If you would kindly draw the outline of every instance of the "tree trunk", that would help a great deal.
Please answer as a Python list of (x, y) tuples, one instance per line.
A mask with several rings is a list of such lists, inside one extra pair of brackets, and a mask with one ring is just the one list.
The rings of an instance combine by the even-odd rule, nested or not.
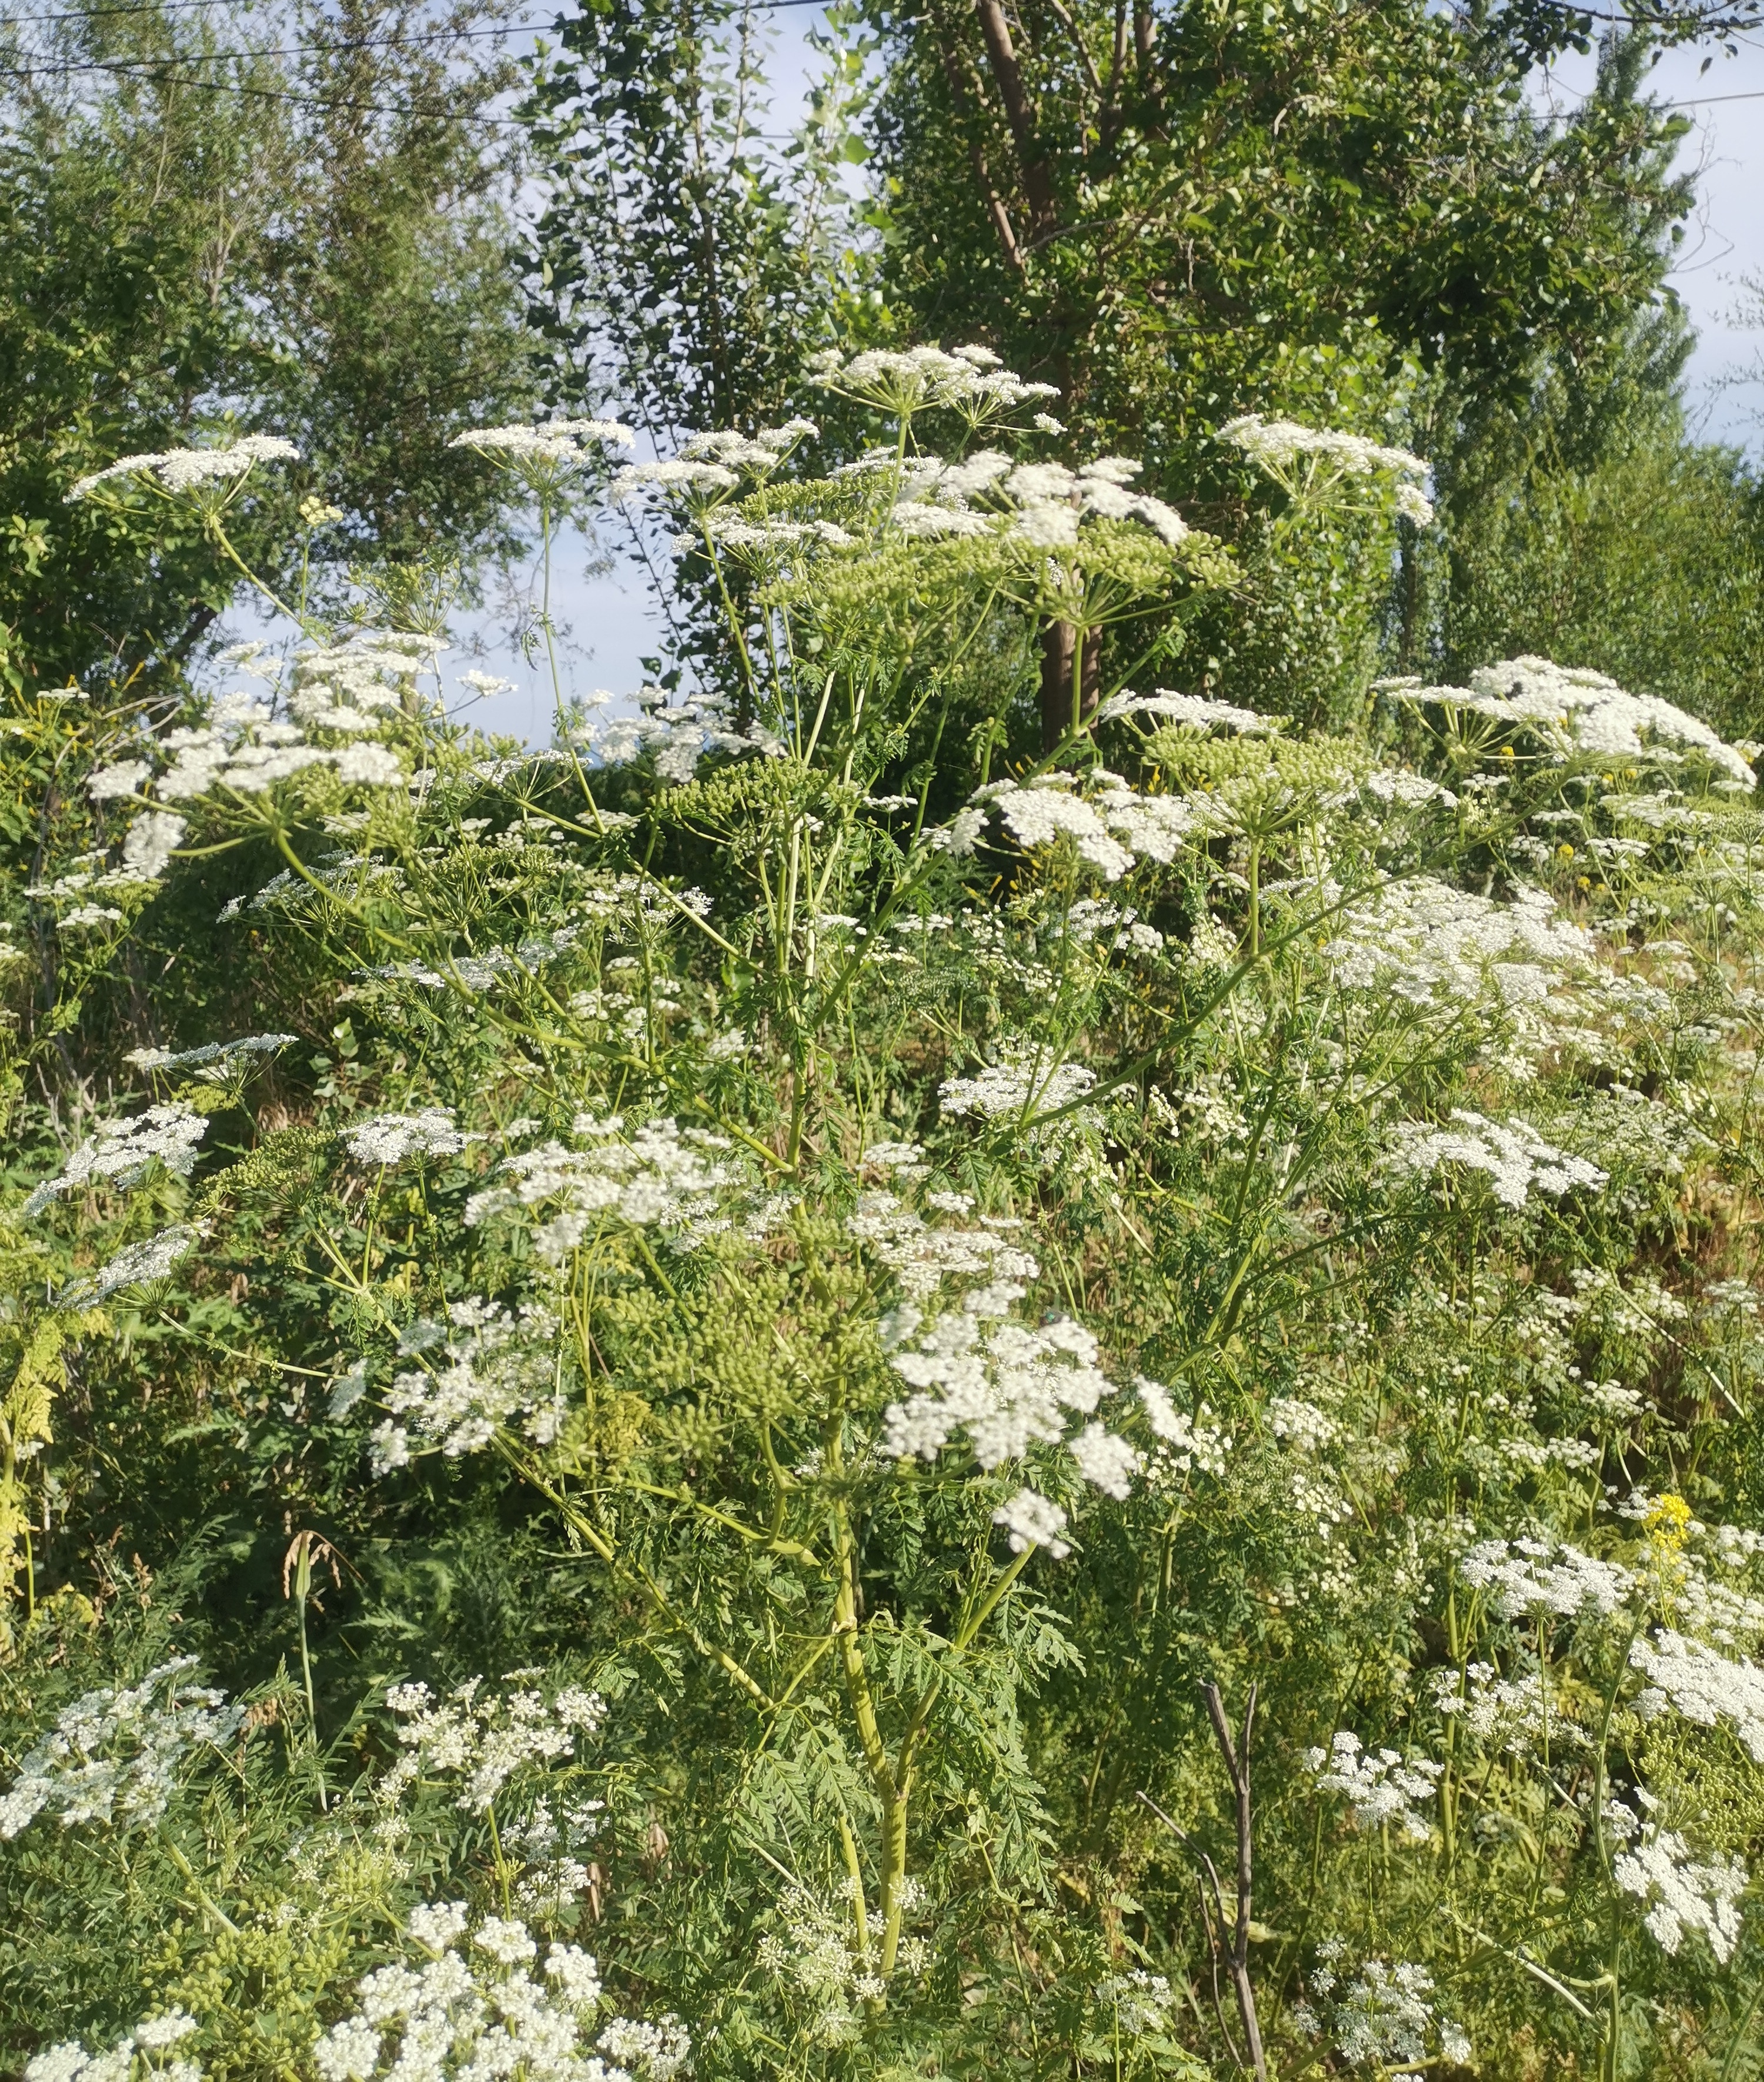
[(1074, 626), (1060, 621), (1049, 624), (1043, 635), (1040, 706), (1043, 752), (1052, 750), (1079, 721), (1094, 713), (1100, 695), (1100, 631), (1091, 631), (1084, 640), (1082, 667), (1077, 676), (1077, 712), (1074, 715), (1074, 657), (1078, 640)]

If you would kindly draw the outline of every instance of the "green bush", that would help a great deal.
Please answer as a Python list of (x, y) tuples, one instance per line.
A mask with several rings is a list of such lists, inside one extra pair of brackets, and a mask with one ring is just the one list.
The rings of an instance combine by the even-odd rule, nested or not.
[[(227, 2077), (794, 2076), (1747, 2072), (1757, 2058), (1764, 1616), (1756, 1227), (1760, 824), (1748, 760), (1683, 710), (1527, 655), (1451, 688), (1392, 681), (1352, 726), (1323, 731), (1156, 685), (1158, 659), (1243, 577), (1112, 457), (1056, 462), (1036, 395), (982, 355), (923, 352), (824, 360), (819, 380), (880, 436), (863, 467), (810, 476), (811, 427), (707, 436), (609, 487), (661, 508), (730, 609), (714, 692), (559, 718), (548, 750), (488, 741), (445, 721), (425, 631), (314, 627), (291, 660), (247, 651), (213, 698), (99, 717), (77, 699), (8, 697), (11, 1183), (3, 1233), (6, 2058), (37, 2082), (201, 2071)], [(1220, 436), (1278, 491), (1269, 526), (1359, 534), (1382, 562), (1424, 466), (1359, 438), (1249, 420)], [(209, 449), (112, 478), (94, 498), (168, 497), (214, 542), (270, 461)], [(620, 432), (579, 422), (468, 438), (551, 515)], [(1042, 750), (1044, 638), (1065, 626), (1071, 716)], [(1086, 638), (1120, 677), (1086, 687)]]

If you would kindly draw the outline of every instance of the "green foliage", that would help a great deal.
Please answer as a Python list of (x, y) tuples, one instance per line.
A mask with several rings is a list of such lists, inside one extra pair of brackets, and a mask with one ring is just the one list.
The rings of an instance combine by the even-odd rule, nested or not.
[[(0, 603), (14, 661), (40, 685), (132, 689), (173, 684), (239, 578), (200, 529), (120, 509), (65, 503), (72, 483), (124, 453), (161, 449), (203, 431), (264, 429), (294, 439), (307, 461), (255, 516), (238, 516), (247, 554), (285, 592), (307, 571), (322, 593), (349, 567), (421, 559), (440, 533), (466, 571), (512, 545), (496, 485), (445, 451), (459, 424), (506, 415), (531, 394), (530, 352), (510, 266), (509, 196), (519, 160), (476, 127), (506, 78), (471, 39), (492, 18), (475, 7), (438, 13), (398, 0), (364, 0), (323, 11), (297, 1), (285, 8), (74, 9), (4, 34), (11, 70), (0, 106), (6, 216), (0, 247), (0, 525), (11, 537)], [(302, 497), (339, 505), (303, 542), (292, 523)]]
[[(238, 2081), (481, 2071), (569, 2077), (596, 2047), (623, 2073), (669, 2082), (686, 2029), (701, 2076), (1159, 2077), (1268, 2073), (1719, 2074), (1756, 2060), (1764, 1496), (1757, 1258), (1761, 821), (1747, 759), (1689, 714), (1530, 659), (1459, 688), (1391, 681), (1345, 727), (1142, 689), (1110, 672), (1044, 748), (1040, 630), (1185, 629), (1254, 579), (1133, 483), (1057, 469), (1006, 374), (955, 355), (822, 365), (842, 411), (892, 398), (872, 467), (811, 476), (789, 429), (626, 483), (696, 542), (724, 615), (715, 692), (560, 723), (547, 750), (484, 741), (440, 713), (419, 638), (329, 630), (244, 700), (119, 711), (9, 690), (11, 1147), (1, 1277), (15, 1574), (0, 1690), (7, 2062), (40, 2081), (181, 2008), (176, 2056)], [(1271, 526), (1389, 546), (1414, 458), (1261, 430)], [(449, 2051), (401, 2021), (450, 1975)], [(543, 2015), (568, 2039), (509, 2050), (488, 2021)], [(214, 487), (176, 496), (229, 542)], [(165, 2071), (150, 2031), (113, 2071)]]

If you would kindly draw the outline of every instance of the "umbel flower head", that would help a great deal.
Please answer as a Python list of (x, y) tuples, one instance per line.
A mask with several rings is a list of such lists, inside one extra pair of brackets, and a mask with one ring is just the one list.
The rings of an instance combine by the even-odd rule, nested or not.
[(846, 360), (834, 348), (815, 356), (808, 365), (812, 378), (830, 392), (903, 416), (927, 407), (953, 410), (973, 426), (1003, 419), (1020, 405), (1059, 395), (1057, 386), (1025, 380), (1002, 367), (998, 356), (983, 347), (969, 345), (947, 351), (926, 346), (904, 351), (868, 350)]
[(66, 495), (66, 504), (87, 499), (101, 486), (127, 478), (146, 479), (149, 487), (172, 496), (218, 485), (238, 484), (259, 461), (298, 460), (299, 451), (290, 441), (276, 436), (251, 435), (226, 445), (200, 449), (179, 449), (124, 456), (105, 468), (78, 479)]
[(93, 1820), (126, 1827), (150, 1825), (164, 1812), (175, 1785), (177, 1766), (192, 1748), (224, 1744), (238, 1730), (244, 1714), (219, 1691), (183, 1681), (197, 1665), (195, 1657), (182, 1657), (152, 1669), (135, 1687), (98, 1688), (85, 1694), (58, 1716), (54, 1729), (23, 1758), (17, 1780), (0, 1801), (0, 1840), (12, 1840), (45, 1810), (57, 1814), (64, 1827)]
[(369, 1974), (357, 1985), (357, 2009), (328, 2029), (314, 2046), (314, 2061), (323, 2082), (369, 2082), (382, 2071), (403, 2082), (518, 2076), (538, 2082), (669, 2082), (687, 2060), (691, 2044), (685, 2027), (670, 2016), (654, 2024), (614, 2016), (597, 2030), (603, 1990), (596, 1960), (577, 1945), (553, 1942), (538, 1966), (539, 1946), (521, 1920), (491, 1916), (471, 1929), (463, 1903), (441, 1903), (417, 1908), (406, 1928), (421, 1963), (395, 1963)]
[(517, 424), (466, 430), (449, 441), (449, 448), (473, 451), (517, 475), (534, 492), (548, 495), (560, 490), (568, 478), (599, 459), (604, 443), (629, 449), (635, 438), (630, 429), (614, 421), (596, 419), (561, 419), (537, 424)]

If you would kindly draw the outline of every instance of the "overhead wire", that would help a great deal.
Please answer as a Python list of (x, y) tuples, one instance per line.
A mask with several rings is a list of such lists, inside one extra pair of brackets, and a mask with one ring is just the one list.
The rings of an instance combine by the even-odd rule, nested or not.
[[(508, 36), (523, 33), (545, 34), (545, 28), (517, 22), (476, 30), (436, 30), (416, 34), (350, 39), (334, 43), (171, 54), (164, 57), (68, 61), (23, 65), (0, 65), (0, 78), (25, 79), (99, 72), (135, 78), (162, 78), (174, 69), (279, 57), (299, 58)], [(492, 127), (521, 127), (520, 120), (472, 112), (335, 99), (234, 81), (185, 79), (175, 82), (194, 89), (285, 102), (314, 109), (418, 116), (424, 120), (475, 123)], [(74, 10), (49, 17), (0, 16), (0, 27), (169, 13), (233, 4), (233, 0), (129, 0), (129, 4)], [(1677, 110), (1764, 99), (1764, 90), (1675, 99), (1653, 104), (1662, 110)], [(745, 0), (754, 11), (774, 11), (806, 6), (825, 7), (830, 0)], [(1595, 12), (1575, 6), (1572, 0), (1543, 0), (1565, 12)], [(562, 28), (560, 19), (544, 27)]]
[(95, 71), (127, 70), (143, 67), (158, 70), (174, 66), (209, 65), (264, 58), (313, 57), (372, 48), (404, 48), (437, 42), (454, 42), (520, 34), (525, 25), (514, 24), (476, 30), (442, 30), (416, 35), (356, 38), (329, 44), (299, 44), (254, 49), (192, 53), (128, 59), (60, 61), (23, 67), (0, 66), (0, 72), (18, 77), (50, 77)]

